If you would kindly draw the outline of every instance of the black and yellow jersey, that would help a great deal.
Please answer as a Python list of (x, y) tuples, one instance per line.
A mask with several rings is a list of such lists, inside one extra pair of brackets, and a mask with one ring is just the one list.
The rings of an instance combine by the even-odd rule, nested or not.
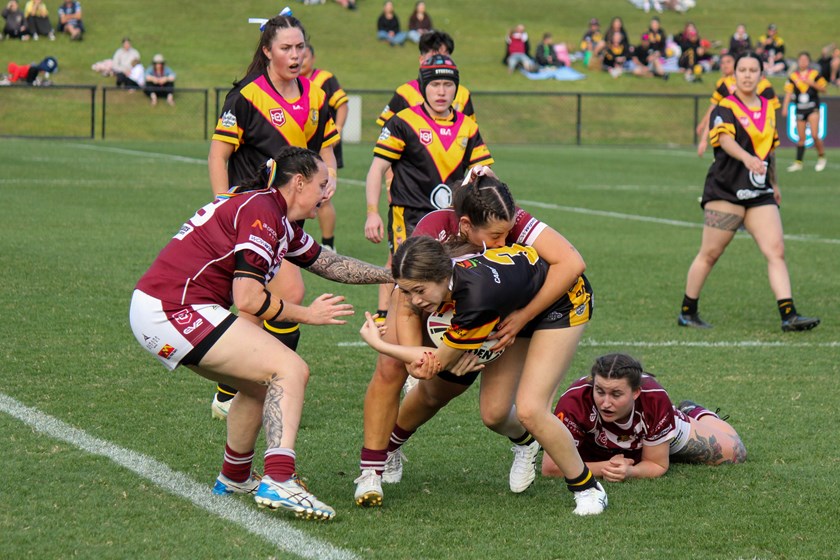
[(770, 165), (773, 151), (780, 144), (776, 126), (775, 112), (770, 107), (770, 102), (759, 96), (761, 107), (748, 107), (734, 94), (721, 100), (711, 114), (710, 143), (714, 148), (714, 160), (707, 175), (701, 206), (711, 200), (726, 200), (733, 203), (748, 206), (757, 204), (772, 203), (773, 190), (767, 179), (767, 173), (756, 174), (748, 170), (743, 162), (729, 155), (721, 146), (720, 138), (724, 135), (732, 137), (741, 148), (765, 162), (765, 168)]
[(335, 120), (336, 114), (336, 110), (341, 106), (348, 102), (348, 96), (339, 83), (336, 77), (331, 72), (320, 69), (314, 69), (308, 79), (323, 90), (325, 94), (331, 117)]
[(301, 96), (296, 99), (286, 100), (274, 87), (267, 75), (263, 73), (248, 77), (228, 93), (212, 139), (234, 145), (234, 151), (228, 163), (228, 173), (230, 185), (238, 185), (242, 180), (252, 177), (267, 158), (275, 156), (281, 147), (292, 146), (308, 148), (316, 152), (339, 141), (339, 135), (329, 112), (324, 91), (319, 87), (313, 87), (308, 79), (301, 77), (297, 78)]
[(784, 88), (785, 92), (793, 95), (793, 100), (796, 105), (797, 112), (811, 111), (819, 107), (819, 92), (815, 87), (805, 82), (807, 80), (816, 84), (823, 88), (827, 86), (827, 81), (820, 74), (820, 72), (814, 69), (809, 69), (804, 72), (794, 71), (786, 82)]
[(390, 119), (382, 130), (374, 150), (374, 156), (382, 158), (392, 163), (394, 176), (390, 189), (391, 205), (430, 211), (450, 206), (451, 190), (447, 183), (463, 177), (468, 169), (478, 164), (491, 165), (494, 161), (480, 134), (477, 123), (462, 113), (453, 110), (447, 119), (433, 119), (422, 105), (405, 109)]
[[(608, 45), (604, 50), (602, 65), (606, 68), (621, 67), (625, 61), (630, 59), (632, 55), (629, 48), (624, 44), (622, 43), (618, 45)], [(618, 60), (623, 58), (625, 60)]]
[[(710, 100), (711, 104), (718, 105), (722, 99), (734, 94), (736, 89), (735, 78), (734, 74), (720, 78), (715, 85), (715, 89)], [(777, 110), (781, 108), (781, 104), (770, 82), (766, 77), (763, 76), (757, 87), (757, 94), (770, 102), (770, 106), (773, 110)]]
[(451, 282), (454, 307), (451, 326), (443, 336), (444, 344), (460, 350), (470, 350), (479, 348), (500, 321), (515, 310), (525, 307), (542, 287), (548, 271), (548, 264), (540, 258), (533, 247), (514, 244), (500, 248), (490, 249), (479, 255), (472, 255), (455, 259)]
[[(396, 89), (389, 103), (385, 107), (379, 116), (376, 122), (378, 126), (382, 126), (396, 114), (405, 109), (411, 107), (422, 106), (424, 102), (424, 98), (419, 88), (419, 84), (417, 80), (413, 80), (402, 85)], [(476, 120), (469, 90), (461, 84), (459, 84), (452, 106), (454, 110), (460, 112), (474, 120)]]

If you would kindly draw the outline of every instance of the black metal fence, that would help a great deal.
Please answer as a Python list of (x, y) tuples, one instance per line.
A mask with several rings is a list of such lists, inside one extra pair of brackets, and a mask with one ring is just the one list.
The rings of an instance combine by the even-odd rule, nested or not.
[(0, 87), (0, 137), (40, 138), (49, 139), (93, 139), (95, 135), (95, 114), (96, 86), (80, 85), (59, 85), (47, 86), (12, 85)]
[[(688, 146), (696, 143), (695, 128), (708, 103), (708, 95), (688, 94), (476, 91), (472, 96), (482, 135), (488, 144), (611, 145)], [(229, 88), (200, 89), (196, 88), (175, 88), (175, 106), (168, 106), (162, 97), (154, 107), (142, 91), (111, 87), (102, 87), (101, 116), (96, 120), (96, 86), (19, 87), (0, 87), (0, 137), (63, 138), (95, 138), (98, 123), (101, 138), (128, 140), (206, 140), (211, 136)], [(348, 94), (361, 97), (360, 143), (374, 143), (379, 134), (376, 119), (393, 94), (392, 90), (348, 90)], [(209, 97), (211, 90), (214, 94), (214, 105), (211, 112)], [(827, 102), (840, 101), (830, 97)], [(780, 136), (784, 125), (780, 124)]]

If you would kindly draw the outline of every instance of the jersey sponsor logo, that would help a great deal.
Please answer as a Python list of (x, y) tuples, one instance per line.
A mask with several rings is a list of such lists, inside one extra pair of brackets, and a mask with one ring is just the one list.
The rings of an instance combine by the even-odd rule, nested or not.
[(311, 109), (310, 114), (310, 119), (313, 125), (317, 123), (318, 121), (319, 115), (319, 111), (316, 109)]
[(433, 134), (432, 130), (428, 129), (420, 129), (418, 132), (420, 142), (424, 145), (430, 145), (433, 140)]
[(184, 223), (174, 237), (172, 238), (176, 239), (181, 240), (187, 235), (194, 229), (192, 225), (188, 223)]
[(278, 128), (282, 127), (285, 123), (285, 113), (282, 108), (274, 108), (269, 111), (270, 118), (273, 125)]
[[(764, 172), (760, 174), (757, 174), (752, 171), (749, 172), (749, 178), (752, 185), (760, 189), (764, 189), (766, 186), (766, 172), (768, 165), (768, 161), (763, 161), (764, 168)], [(759, 193), (749, 198), (753, 198), (761, 193)]]
[(580, 304), (575, 310), (576, 315), (580, 316), (583, 315), (586, 309), (586, 304)]
[(249, 240), (256, 245), (262, 248), (268, 252), (272, 252), (272, 248), (270, 243), (258, 236), (253, 234), (249, 235)]
[(445, 184), (440, 184), (434, 188), (430, 195), (430, 201), (433, 206), (438, 209), (442, 209), (450, 207), (452, 202), (452, 192), (449, 186)]
[(234, 128), (237, 124), (237, 120), (235, 115), (231, 111), (226, 111), (221, 118), (221, 124), (223, 128)]
[(720, 126), (724, 122), (722, 118), (723, 117), (717, 116), (716, 117), (713, 124), (714, 124), (714, 127)]
[(165, 359), (167, 359), (177, 350), (169, 344), (165, 344), (158, 353), (159, 356)]
[(277, 234), (275, 230), (270, 226), (262, 222), (261, 220), (257, 219), (251, 225), (252, 228), (256, 228), (262, 231), (266, 231), (271, 235), (273, 239), (277, 239)]
[(381, 132), (379, 136), (378, 141), (381, 142), (387, 141), (390, 137), (391, 135), (390, 131), (386, 128), (382, 128)]
[(172, 319), (179, 325), (185, 325), (189, 324), (192, 320), (192, 312), (188, 309), (183, 309), (172, 315)]
[(448, 128), (440, 128), (439, 130), (439, 134), (442, 136), (450, 136), (452, 135), (452, 131)]
[(184, 327), (183, 333), (186, 334), (184, 335), (189, 334), (204, 324), (204, 320), (202, 318), (198, 318), (193, 324), (185, 328)]
[(302, 106), (298, 104), (294, 104), (292, 108), (294, 110), (302, 110), (303, 108)]

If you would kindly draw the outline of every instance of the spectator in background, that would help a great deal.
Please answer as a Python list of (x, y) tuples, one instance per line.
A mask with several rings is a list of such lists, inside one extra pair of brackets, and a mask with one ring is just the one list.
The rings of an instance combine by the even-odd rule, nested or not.
[(536, 71), (536, 63), (530, 58), (530, 47), (528, 35), (523, 24), (519, 24), (506, 36), (506, 50), (505, 63), (508, 68), (508, 72), (512, 74), (515, 69), (520, 66), (529, 72)]
[(2, 11), (2, 16), (5, 20), (4, 28), (0, 36), (0, 40), (6, 37), (13, 38), (18, 38), (22, 40), (30, 40), (30, 35), (29, 30), (26, 24), (26, 18), (21, 10), (17, 0), (10, 0)]
[(38, 40), (40, 35), (48, 36), (50, 40), (55, 40), (55, 35), (49, 17), (49, 12), (45, 4), (40, 0), (30, 0), (25, 4), (24, 15), (27, 21), (27, 25), (34, 40)]
[(632, 71), (634, 75), (642, 77), (658, 77), (666, 80), (670, 77), (664, 70), (661, 57), (659, 52), (653, 49), (649, 35), (645, 33), (641, 35), (640, 44), (631, 49)]
[(162, 54), (155, 54), (152, 60), (152, 64), (145, 70), (145, 82), (144, 93), (150, 97), (150, 102), (152, 106), (156, 106), (159, 96), (165, 96), (167, 102), (170, 106), (174, 106), (174, 86), (176, 75), (165, 63), (165, 60)]
[(82, 20), (82, 9), (79, 1), (69, 0), (65, 0), (58, 9), (58, 24), (57, 28), (59, 32), (69, 33), (71, 41), (76, 40), (80, 41), (83, 39), (84, 27)]
[(765, 57), (764, 68), (765, 74), (770, 76), (779, 75), (784, 75), (787, 68), (787, 64), (785, 60), (785, 46), (784, 41), (777, 33), (777, 26), (774, 24), (769, 24), (766, 34), (759, 37), (758, 43)]
[(589, 22), (589, 28), (582, 38), (580, 46), (583, 56), (584, 66), (589, 67), (593, 57), (597, 58), (597, 54), (604, 48), (605, 43), (603, 34), (600, 29), (599, 19), (595, 18), (591, 18)]
[(621, 34), (621, 41), (628, 50), (630, 46), (629, 37), (624, 26), (622, 18), (618, 16), (614, 16), (611, 20), (608, 28), (605, 34), (608, 41), (612, 38), (613, 34), (617, 32)]
[(681, 53), (678, 64), (685, 77), (688, 82), (701, 81), (701, 74), (711, 68), (710, 63), (711, 57), (707, 51), (707, 42), (702, 41), (694, 22), (687, 22), (682, 33), (679, 34), (675, 39), (682, 52)]
[[(47, 57), (37, 64), (33, 64), (21, 65), (11, 62), (7, 66), (8, 75), (3, 77), (0, 85), (8, 85), (23, 79), (29, 85), (49, 85), (48, 79), (51, 73), (57, 71), (57, 62), (55, 58), (51, 57)], [(38, 76), (43, 72), (44, 74), (43, 80)]]
[(751, 50), (751, 40), (747, 32), (744, 24), (738, 24), (734, 33), (730, 39), (728, 53), (737, 59), (742, 54)]
[(647, 32), (648, 37), (652, 51), (657, 51), (662, 58), (668, 56), (666, 49), (666, 41), (667, 35), (661, 24), (659, 17), (655, 16), (651, 18)]
[(603, 52), (603, 70), (608, 71), (613, 78), (620, 77), (630, 61), (631, 57), (630, 49), (624, 41), (623, 35), (618, 31), (613, 31), (608, 37), (608, 42), (606, 47)]
[(356, 0), (336, 0), (336, 2), (340, 4), (343, 7), (350, 10), (356, 10)]
[(393, 2), (389, 1), (384, 2), (383, 10), (378, 19), (377, 24), (377, 39), (383, 41), (387, 41), (392, 47), (396, 45), (402, 46), (405, 42), (407, 37), (406, 33), (401, 31), (399, 20), (394, 10)]
[(420, 39), (422, 35), (432, 30), (433, 26), (431, 18), (426, 12), (425, 2), (421, 1), (417, 2), (408, 22), (408, 39), (415, 43), (419, 43)]
[(821, 56), (818, 62), (820, 74), (829, 84), (840, 86), (840, 49), (833, 43), (826, 46), (822, 49)]
[(559, 59), (553, 40), (552, 34), (547, 32), (543, 36), (541, 43), (537, 47), (535, 51), (535, 59), (537, 64), (541, 67), (559, 67), (567, 65)]
[(116, 50), (112, 58), (112, 71), (116, 77), (116, 84), (118, 87), (126, 85), (126, 80), (131, 70), (135, 60), (140, 60), (140, 53), (132, 45), (131, 41), (128, 37), (124, 37), (122, 41), (121, 47)]
[(139, 58), (135, 58), (132, 62), (130, 71), (123, 81), (123, 86), (130, 90), (143, 89), (145, 86), (145, 69), (141, 63)]

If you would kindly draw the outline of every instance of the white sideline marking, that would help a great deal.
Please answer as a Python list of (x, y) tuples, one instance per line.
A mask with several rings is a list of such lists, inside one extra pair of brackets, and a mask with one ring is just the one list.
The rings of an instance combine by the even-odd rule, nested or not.
[[(594, 347), (637, 347), (654, 348), (677, 347), (718, 348), (750, 348), (785, 347), (840, 348), (840, 342), (836, 341), (830, 342), (802, 342), (770, 341), (687, 341), (674, 340), (666, 341), (598, 341), (591, 339), (582, 339), (579, 346)], [(362, 340), (352, 342), (338, 342), (337, 347), (361, 347), (368, 346)]]
[[(591, 215), (621, 219), (655, 223), (680, 227), (699, 228), (703, 227), (702, 223), (689, 222), (637, 215), (575, 207), (571, 207), (529, 200), (519, 200), (520, 204), (529, 205), (541, 208)], [(166, 159), (188, 163), (206, 165), (208, 160), (175, 155), (85, 144), (73, 144), (73, 146), (85, 149), (117, 153), (127, 155), (142, 156), (161, 159)], [(788, 240), (834, 244), (840, 244), (840, 239), (825, 238), (809, 235), (784, 234), (784, 239)], [(365, 186), (365, 181), (339, 177), (339, 183), (357, 186)]]
[(208, 484), (199, 484), (182, 473), (174, 471), (164, 464), (144, 455), (94, 437), (38, 410), (24, 405), (0, 392), (0, 410), (21, 421), (38, 431), (56, 439), (64, 441), (92, 454), (102, 456), (135, 473), (170, 493), (185, 499), (202, 509), (233, 523), (262, 538), (286, 552), (305, 558), (317, 559), (354, 560), (359, 559), (353, 552), (334, 547), (295, 528), (285, 521), (258, 511), (255, 504), (251, 508), (230, 497), (212, 495)]
[[(163, 159), (192, 164), (207, 165), (207, 159), (195, 158), (162, 153), (148, 152), (140, 150), (135, 150), (112, 147), (90, 145), (86, 144), (73, 144), (73, 146), (84, 149), (109, 152), (126, 155), (146, 157), (157, 159)], [(366, 182), (358, 180), (339, 177), (339, 182), (357, 186), (364, 186)]]
[[(576, 207), (571, 207), (554, 204), (528, 200), (522, 200), (518, 201), (520, 205), (528, 205), (546, 209), (556, 210), (574, 213), (599, 216), (619, 219), (655, 223), (680, 227), (697, 228), (702, 228), (704, 224), (697, 222), (690, 222), (637, 215), (608, 211), (598, 210)], [(834, 244), (840, 244), (840, 239), (828, 238), (822, 238), (817, 236), (807, 235), (785, 234), (784, 239), (788, 240)], [(748, 235), (739, 233), (739, 235)]]

